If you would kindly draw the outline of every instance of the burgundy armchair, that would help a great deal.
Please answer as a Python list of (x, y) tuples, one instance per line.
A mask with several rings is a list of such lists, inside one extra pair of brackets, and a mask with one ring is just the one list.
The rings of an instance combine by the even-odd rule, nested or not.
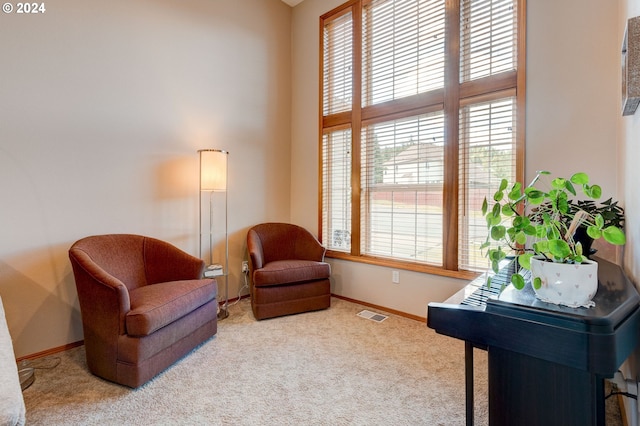
[(138, 235), (115, 234), (86, 237), (73, 244), (69, 252), (78, 294), (83, 326), (87, 365), (92, 373), (107, 380), (134, 388), (143, 384), (170, 366), (202, 342), (215, 335), (217, 331), (217, 285), (215, 279), (202, 279), (204, 262), (163, 241)]
[(247, 233), (247, 245), (250, 261), (251, 286), (250, 284), (252, 310), (257, 320), (304, 312), (330, 308), (330, 265), (324, 262), (325, 249), (311, 233), (300, 226), (284, 223), (264, 223), (252, 227)]

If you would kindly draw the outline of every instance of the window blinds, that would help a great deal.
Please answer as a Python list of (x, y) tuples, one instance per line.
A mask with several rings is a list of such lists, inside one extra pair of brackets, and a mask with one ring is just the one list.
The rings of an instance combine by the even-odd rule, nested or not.
[(325, 25), (323, 33), (323, 88), (323, 115), (326, 115), (352, 110), (352, 91), (353, 31), (352, 12), (347, 12), (330, 21)]
[(330, 250), (349, 252), (351, 247), (351, 129), (326, 132), (323, 137), (322, 148), (322, 190), (323, 194), (322, 201), (322, 220), (323, 242)]
[(364, 254), (438, 265), (442, 265), (442, 196), (444, 176), (444, 114), (439, 112), (374, 124), (364, 127), (362, 131), (361, 224), (361, 249)]
[(461, 82), (472, 80), (516, 69), (516, 17), (516, 2), (512, 0), (460, 0), (460, 14), (461, 26), (460, 42), (461, 46), (460, 57)]
[(365, 6), (363, 14), (363, 50), (362, 65), (363, 107), (414, 95), (438, 88), (442, 88), (444, 84), (444, 33), (445, 29), (444, 0), (374, 0)]
[(473, 104), (460, 108), (460, 144), (459, 167), (460, 173), (459, 186), (459, 267), (468, 270), (486, 269), (488, 264), (479, 247), (485, 242), (487, 234), (487, 224), (481, 212), (483, 201), (485, 197), (490, 201), (503, 178), (513, 182), (515, 178), (516, 130), (515, 98), (510, 97), (489, 102)]
[(514, 179), (518, 174), (516, 156), (523, 153), (517, 146), (517, 106), (525, 104), (518, 94), (517, 64), (518, 4), (524, 5), (525, 0), (351, 0), (322, 17), (322, 102), (321, 235), (330, 252), (343, 252), (345, 258), (368, 256), (370, 261), (388, 265), (394, 261), (421, 265), (417, 269), (477, 270), (487, 266), (479, 247), (486, 239), (486, 226), (480, 212), (483, 196), (490, 195), (501, 178)]

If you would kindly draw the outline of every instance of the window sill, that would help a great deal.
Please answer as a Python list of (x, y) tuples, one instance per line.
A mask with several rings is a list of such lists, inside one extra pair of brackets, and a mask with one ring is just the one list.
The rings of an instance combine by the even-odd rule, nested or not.
[(327, 251), (325, 257), (329, 258), (362, 263), (391, 268), (442, 276), (467, 280), (472, 280), (478, 277), (480, 273), (472, 271), (460, 270), (456, 271), (443, 269), (441, 267), (409, 262), (369, 256), (355, 256), (346, 253), (334, 251)]

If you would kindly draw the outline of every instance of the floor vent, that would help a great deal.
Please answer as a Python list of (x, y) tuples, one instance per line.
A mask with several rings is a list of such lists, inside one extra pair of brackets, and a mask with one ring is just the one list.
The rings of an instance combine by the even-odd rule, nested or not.
[(370, 311), (366, 310), (363, 310), (357, 314), (358, 316), (377, 322), (381, 322), (387, 319), (389, 317), (388, 316)]

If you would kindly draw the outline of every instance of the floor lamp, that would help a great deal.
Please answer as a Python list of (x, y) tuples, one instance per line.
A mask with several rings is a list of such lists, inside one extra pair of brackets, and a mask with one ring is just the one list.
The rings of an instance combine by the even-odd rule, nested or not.
[[(202, 205), (203, 195), (208, 195), (209, 205), (208, 232), (209, 254), (209, 264), (204, 276), (216, 276), (224, 278), (225, 286), (225, 301), (218, 313), (218, 319), (228, 318), (228, 255), (227, 206), (227, 176), (228, 152), (223, 150), (209, 149), (198, 150), (200, 158), (200, 218), (199, 231), (200, 239), (199, 243), (200, 255), (202, 259), (203, 224)], [(224, 193), (224, 263), (221, 270), (214, 260), (214, 193)]]

